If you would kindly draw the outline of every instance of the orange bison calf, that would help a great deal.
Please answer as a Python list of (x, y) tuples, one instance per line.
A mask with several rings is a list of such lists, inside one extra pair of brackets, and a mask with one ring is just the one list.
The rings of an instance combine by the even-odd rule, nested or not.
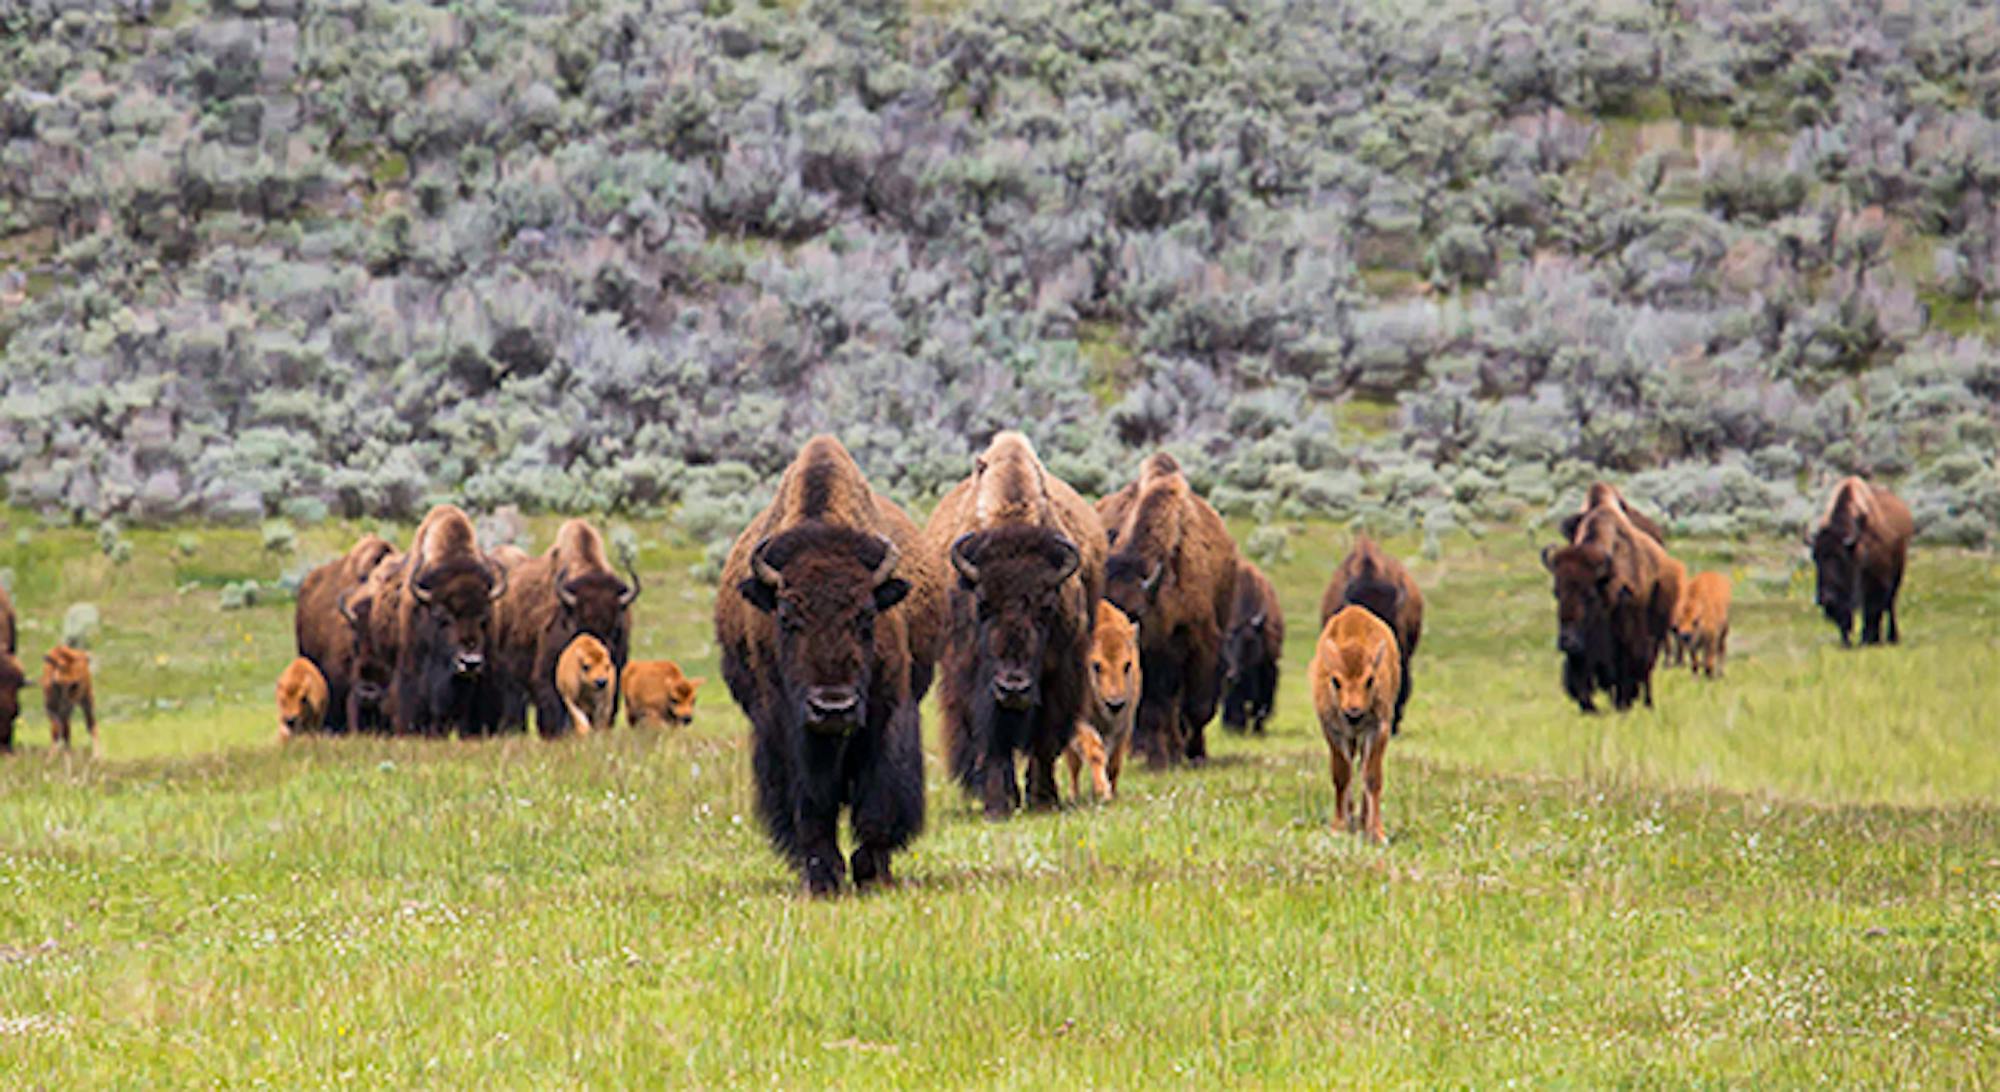
[(706, 681), (703, 677), (687, 678), (677, 664), (670, 660), (630, 661), (623, 672), (621, 684), (629, 727), (649, 727), (684, 726), (692, 722), (697, 689)]
[(1076, 732), (1065, 752), (1073, 797), (1078, 795), (1081, 770), (1089, 766), (1094, 794), (1099, 801), (1113, 799), (1122, 767), (1129, 754), (1141, 685), (1136, 626), (1116, 607), (1102, 600), (1095, 607), (1095, 629), (1087, 657), (1090, 688), (1085, 700), (1085, 714), (1076, 724)]
[(95, 718), (88, 653), (68, 646), (58, 646), (46, 654), (44, 670), (40, 682), (44, 695), (44, 705), (51, 721), (51, 744), (68, 747), (70, 743), (70, 723), (73, 712), (80, 709), (84, 717), (94, 751), (97, 743), (97, 724)]
[(612, 723), (617, 671), (610, 652), (603, 642), (587, 633), (577, 635), (566, 645), (558, 659), (555, 672), (556, 690), (570, 718), (572, 729), (578, 736), (608, 729)]
[(321, 671), (308, 659), (302, 656), (292, 661), (277, 680), (276, 691), (279, 719), (278, 736), (281, 741), (299, 733), (315, 733), (321, 731), (330, 703), (329, 687)]
[[(1333, 616), (1320, 635), (1309, 671), (1315, 708), (1330, 752), (1330, 772), (1336, 795), (1334, 828), (1359, 832), (1379, 845), (1387, 840), (1380, 815), (1384, 756), (1394, 722), (1401, 668), (1398, 641), (1389, 626), (1364, 607), (1348, 605)], [(1363, 774), (1363, 793), (1358, 810), (1351, 806), (1349, 785), (1356, 768)]]
[(1727, 577), (1719, 573), (1707, 572), (1696, 576), (1687, 584), (1677, 607), (1673, 627), (1677, 642), (1685, 648), (1691, 672), (1714, 678), (1720, 674), (1726, 652), (1731, 596), (1731, 584)]

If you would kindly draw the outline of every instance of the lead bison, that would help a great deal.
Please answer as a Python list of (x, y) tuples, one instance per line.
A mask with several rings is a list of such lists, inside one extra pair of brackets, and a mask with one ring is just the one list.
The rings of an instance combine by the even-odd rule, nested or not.
[(1365, 534), (1358, 534), (1350, 551), (1332, 575), (1322, 597), (1320, 608), (1321, 627), (1346, 605), (1361, 606), (1389, 626), (1397, 641), (1399, 653), (1398, 687), (1390, 734), (1400, 734), (1400, 725), (1413, 688), (1411, 662), (1419, 646), (1423, 624), (1424, 602), (1420, 589), (1405, 567)]
[(382, 623), (393, 620), (394, 665), (390, 689), (392, 724), (397, 734), (483, 734), (493, 729), (498, 709), (486, 671), (491, 605), (507, 590), (506, 574), (480, 552), (471, 520), (455, 505), (433, 507), (419, 526), (406, 560), (382, 585), (371, 608), (373, 632), (382, 633)]
[(889, 500), (873, 492), (847, 451), (831, 436), (809, 440), (783, 475), (774, 498), (733, 543), (723, 570), (714, 619), (725, 683), (752, 723), (752, 754), (757, 811), (774, 846), (794, 864), (810, 894), (836, 894), (848, 869), (837, 844), (840, 812), (848, 808), (857, 845), (852, 858), (853, 883), (862, 888), (891, 881), (890, 856), (921, 830), (924, 817), (923, 761), (918, 703), (929, 684), (941, 636), (942, 590), (912, 521)]
[(350, 691), (355, 681), (355, 633), (342, 604), (357, 591), (381, 562), (395, 554), (392, 545), (373, 533), (364, 535), (341, 557), (311, 570), (300, 584), (295, 613), (295, 633), (298, 655), (313, 663), (325, 680), (328, 700), (323, 730), (334, 734), (354, 730), (349, 720)]
[(1043, 809), (1058, 805), (1055, 769), (1085, 708), (1088, 686), (1086, 663), (1103, 576), (1106, 535), (1092, 506), (1042, 466), (1027, 438), (1016, 432), (1001, 432), (976, 460), (973, 473), (948, 492), (933, 512), (925, 532), (928, 554), (939, 567), (948, 563), (957, 576), (948, 593), (949, 624), (942, 653), (940, 704), (951, 769), (965, 787), (980, 793), (988, 819), (1007, 818), (1022, 802), (1015, 770), (1017, 753), (1028, 755), (1027, 803)]
[(1224, 688), (1222, 716), (1224, 726), (1238, 732), (1249, 730), (1261, 735), (1274, 708), (1284, 637), (1284, 618), (1271, 582), (1253, 562), (1240, 558), (1232, 602), (1231, 617), (1223, 652)]
[(1573, 543), (1543, 550), (1544, 566), (1552, 573), (1559, 617), (1558, 647), (1565, 655), (1564, 688), (1584, 712), (1595, 712), (1593, 696), (1597, 689), (1610, 691), (1615, 708), (1626, 709), (1642, 697), (1651, 706), (1651, 674), (1679, 596), (1660, 544), (1633, 525), (1616, 504), (1593, 508), (1578, 523)]
[(576, 636), (587, 634), (599, 640), (612, 656), (614, 679), (629, 659), (630, 608), (642, 590), (636, 573), (628, 569), (629, 582), (612, 571), (600, 533), (585, 520), (571, 519), (561, 526), (551, 547), (542, 555), (522, 558), (494, 553), (508, 573), (507, 593), (493, 607), (493, 683), (498, 689), (501, 728), (508, 730), (524, 729), (527, 705), (533, 703), (538, 731), (545, 737), (568, 732), (572, 720), (556, 685), (557, 661)]
[(1192, 490), (1171, 454), (1157, 453), (1143, 462), (1138, 480), (1099, 502), (1098, 513), (1109, 532), (1112, 555), (1106, 563), (1106, 597), (1138, 624), (1143, 687), (1136, 731), (1138, 745), (1152, 766), (1206, 761), (1205, 727), (1214, 714), (1219, 694), (1222, 641), (1230, 615), (1238, 564), (1237, 549), (1219, 515)]
[(1881, 622), (1887, 617), (1887, 642), (1894, 644), (1900, 637), (1895, 605), (1915, 527), (1908, 507), (1889, 490), (1872, 485), (1857, 476), (1839, 481), (1816, 528), (1806, 537), (1816, 568), (1816, 602), (1839, 631), (1843, 645), (1850, 645), (1855, 612), (1862, 613), (1860, 641), (1864, 646), (1882, 641)]

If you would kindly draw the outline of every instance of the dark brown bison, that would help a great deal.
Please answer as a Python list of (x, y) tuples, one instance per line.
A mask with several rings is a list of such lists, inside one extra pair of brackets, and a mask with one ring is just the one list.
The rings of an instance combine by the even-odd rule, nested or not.
[(1106, 596), (1139, 625), (1143, 690), (1137, 725), (1137, 744), (1152, 766), (1206, 759), (1205, 730), (1219, 699), (1222, 643), (1236, 586), (1237, 550), (1220, 516), (1192, 490), (1171, 454), (1157, 453), (1143, 462), (1138, 480), (1098, 503), (1098, 514), (1110, 533), (1111, 555), (1106, 564)]
[(1329, 580), (1320, 604), (1320, 626), (1346, 605), (1357, 605), (1367, 609), (1391, 628), (1399, 646), (1399, 681), (1391, 734), (1397, 734), (1413, 687), (1411, 663), (1421, 640), (1424, 608), (1422, 592), (1405, 567), (1365, 534), (1357, 534), (1353, 547)]
[(856, 842), (851, 869), (857, 888), (891, 881), (890, 856), (922, 829), (925, 802), (918, 702), (928, 687), (941, 636), (942, 590), (915, 526), (895, 504), (872, 491), (848, 452), (830, 435), (809, 440), (782, 477), (773, 500), (733, 543), (723, 570), (714, 618), (724, 681), (752, 723), (752, 755), (758, 813), (774, 846), (794, 864), (811, 894), (837, 893), (849, 868), (837, 844), (840, 813), (848, 808)]
[(393, 728), (391, 687), (398, 653), (395, 610), (389, 589), (399, 586), (407, 556), (394, 551), (378, 562), (358, 588), (341, 596), (336, 607), (348, 625), (352, 648), (348, 685), (344, 706), (344, 719), (349, 731), (384, 735)]
[(1559, 530), (1565, 541), (1574, 541), (1577, 529), (1586, 514), (1595, 508), (1608, 505), (1615, 506), (1635, 528), (1663, 546), (1664, 533), (1658, 524), (1632, 507), (1619, 490), (1607, 483), (1599, 481), (1592, 484), (1588, 489), (1584, 503), (1577, 511), (1560, 522)]
[(1284, 621), (1274, 588), (1258, 567), (1246, 559), (1239, 559), (1229, 627), (1223, 648), (1224, 689), (1222, 719), (1225, 727), (1240, 732), (1249, 730), (1261, 735), (1274, 708), (1284, 639)]
[[(392, 680), (392, 723), (397, 734), (484, 734), (497, 722), (497, 702), (487, 674), (491, 606), (507, 589), (507, 575), (479, 550), (471, 520), (455, 505), (433, 507), (419, 526), (404, 564), (385, 583), (383, 594), (394, 613), (395, 664)], [(380, 612), (386, 604), (380, 596), (371, 610)]]
[(342, 601), (357, 591), (377, 565), (395, 552), (388, 542), (374, 534), (365, 534), (341, 557), (311, 570), (299, 586), (295, 614), (295, 632), (298, 655), (310, 661), (324, 678), (329, 694), (323, 730), (338, 734), (352, 729), (348, 720), (349, 693), (354, 677), (354, 643), (352, 626), (343, 616)]
[(952, 772), (969, 789), (979, 792), (988, 818), (1007, 818), (1022, 802), (1015, 769), (1017, 753), (1028, 756), (1027, 801), (1031, 807), (1054, 807), (1058, 803), (1055, 768), (1083, 711), (1088, 687), (1086, 660), (1103, 579), (1106, 535), (1091, 505), (1043, 467), (1028, 440), (1017, 432), (1002, 432), (975, 461), (974, 472), (945, 495), (932, 514), (924, 534), (932, 561), (956, 573), (947, 595), (950, 623), (942, 654), (940, 705)]
[(1893, 493), (1855, 476), (1839, 481), (1820, 520), (1806, 538), (1816, 567), (1816, 602), (1839, 631), (1843, 645), (1849, 645), (1856, 611), (1862, 614), (1860, 641), (1863, 646), (1880, 642), (1882, 617), (1887, 616), (1887, 642), (1898, 643), (1900, 634), (1895, 607), (1915, 526), (1908, 507)]
[(14, 731), (19, 714), (19, 691), (28, 683), (25, 674), (17, 658), (16, 618), (12, 602), (4, 588), (0, 588), (0, 752), (11, 751)]
[(1680, 596), (1659, 543), (1633, 526), (1616, 504), (1594, 508), (1579, 523), (1572, 544), (1544, 549), (1543, 562), (1553, 575), (1559, 618), (1558, 646), (1565, 656), (1563, 677), (1565, 690), (1585, 712), (1595, 712), (1593, 696), (1597, 689), (1610, 691), (1615, 708), (1626, 709), (1641, 697), (1651, 707), (1651, 674)]
[(572, 722), (556, 684), (556, 664), (565, 648), (581, 633), (596, 637), (612, 655), (615, 678), (629, 658), (630, 607), (642, 590), (636, 573), (628, 570), (629, 582), (611, 568), (600, 533), (585, 520), (571, 519), (561, 526), (549, 550), (508, 567), (508, 592), (495, 604), (493, 620), (493, 682), (499, 691), (501, 727), (512, 731), (525, 727), (527, 705), (533, 703), (539, 734), (552, 737), (567, 732)]

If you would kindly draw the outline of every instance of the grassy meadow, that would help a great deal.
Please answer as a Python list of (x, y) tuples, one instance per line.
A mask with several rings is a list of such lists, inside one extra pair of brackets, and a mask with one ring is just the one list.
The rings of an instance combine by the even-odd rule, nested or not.
[[(303, 531), (295, 552), (269, 553), (256, 530), (134, 531), (128, 564), (104, 557), (90, 532), (46, 529), (13, 512), (1, 539), (32, 667), (76, 600), (98, 604), (104, 624), (94, 649), (103, 752), (51, 754), (36, 692), (25, 691), (19, 753), (0, 762), (0, 1084), (10, 1087), (241, 1085), (395, 1087), (844, 1084), (862, 1086), (1561, 1085), (1982, 1086), (2000, 1082), (2000, 653), (2000, 561), (1987, 554), (1921, 549), (1907, 579), (1901, 648), (1846, 652), (1814, 611), (1795, 543), (1674, 543), (1691, 568), (1729, 571), (1738, 604), (1725, 680), (1662, 674), (1656, 710), (1585, 718), (1561, 695), (1549, 588), (1528, 529), (1447, 538), (1435, 558), (1394, 539), (1429, 598), (1409, 723), (1388, 754), (1385, 849), (1328, 833), (1331, 793), (1303, 679), (1321, 583), (1349, 540), (1343, 527), (1293, 525), (1287, 559), (1271, 567), (1290, 623), (1278, 714), (1266, 739), (1210, 735), (1217, 758), (1201, 771), (1129, 774), (1121, 801), (987, 825), (931, 761), (931, 828), (898, 863), (901, 888), (875, 897), (808, 903), (751, 819), (745, 723), (714, 681), (691, 730), (545, 743), (312, 740), (276, 747), (269, 687), (292, 653), (290, 602), (220, 611), (219, 587), (337, 551), (360, 526)], [(687, 576), (699, 553), (663, 525), (639, 522), (645, 594), (636, 607), (635, 656), (669, 656), (713, 679), (709, 587)]]

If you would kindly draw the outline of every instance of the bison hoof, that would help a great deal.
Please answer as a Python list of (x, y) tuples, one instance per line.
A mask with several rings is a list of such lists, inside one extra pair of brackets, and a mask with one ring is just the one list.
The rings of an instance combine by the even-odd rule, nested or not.
[(840, 894), (845, 869), (843, 860), (836, 854), (829, 859), (816, 856), (808, 860), (802, 871), (807, 895), (814, 897), (830, 897)]
[(851, 859), (851, 873), (857, 890), (869, 890), (893, 885), (889, 850), (863, 846), (856, 850)]

